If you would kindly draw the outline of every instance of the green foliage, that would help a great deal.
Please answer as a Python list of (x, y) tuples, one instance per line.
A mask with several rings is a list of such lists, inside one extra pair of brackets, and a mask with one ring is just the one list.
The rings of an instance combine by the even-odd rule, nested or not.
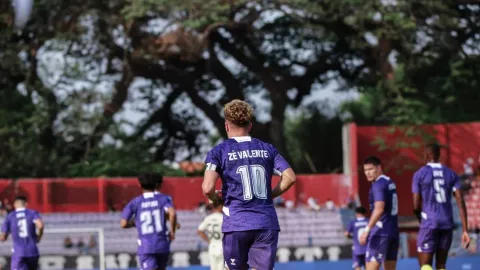
[(339, 173), (342, 169), (342, 151), (339, 150), (342, 148), (342, 128), (343, 122), (337, 117), (330, 118), (326, 116), (315, 107), (312, 106), (308, 109), (304, 109), (302, 113), (298, 116), (288, 120), (285, 129), (287, 141), (287, 149), (290, 155), (293, 168), (295, 168), (296, 173)]

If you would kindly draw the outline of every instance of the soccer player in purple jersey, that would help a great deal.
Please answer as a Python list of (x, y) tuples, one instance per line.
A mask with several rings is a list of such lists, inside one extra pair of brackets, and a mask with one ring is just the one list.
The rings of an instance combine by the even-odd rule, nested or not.
[[(224, 235), (223, 240), (225, 267), (231, 270), (245, 270), (250, 268), (260, 270), (272, 270), (275, 262), (278, 241), (279, 225), (272, 198), (278, 197), (290, 188), (295, 182), (296, 177), (286, 160), (280, 155), (274, 146), (249, 136), (252, 125), (253, 109), (248, 103), (240, 100), (233, 100), (224, 106), (225, 128), (228, 136), (227, 140), (213, 148), (206, 156), (206, 169), (202, 186), (204, 194), (214, 202), (219, 199), (215, 189), (216, 180), (220, 177), (222, 181), (222, 195), (224, 202), (222, 231)], [(273, 174), (281, 175), (281, 180), (272, 191), (271, 180)]]
[(366, 270), (379, 270), (382, 263), (385, 270), (395, 270), (399, 246), (398, 213), (398, 197), (396, 191), (396, 185), (391, 179), (383, 174), (383, 172), (380, 159), (374, 156), (370, 156), (363, 162), (364, 172), (368, 181), (372, 183), (369, 193), (369, 202), (372, 213), (368, 224), (360, 237), (360, 244), (367, 243), (366, 262)]
[[(130, 201), (123, 210), (120, 224), (122, 228), (127, 228), (136, 227), (138, 232), (138, 247), (137, 252), (141, 270), (165, 270), (167, 265), (170, 251), (170, 242), (174, 240), (176, 228), (176, 213), (170, 197), (155, 191), (161, 183), (162, 176), (155, 174), (144, 174), (138, 177), (140, 186), (143, 190), (143, 194)], [(167, 227), (167, 218), (170, 226), (170, 232)]]
[(419, 262), (422, 270), (432, 270), (433, 257), (436, 256), (436, 270), (442, 270), (446, 269), (446, 262), (451, 244), (454, 227), (451, 199), (454, 193), (459, 208), (463, 232), (461, 240), (464, 247), (467, 248), (470, 241), (468, 233), (466, 207), (460, 189), (460, 183), (459, 178), (456, 173), (439, 162), (440, 156), (440, 145), (433, 143), (426, 145), (424, 153), (425, 158), (428, 163), (417, 171), (413, 177), (412, 187), (414, 207), (414, 212), (419, 220), (420, 224), (420, 228), (417, 240), (417, 245)]
[(360, 270), (365, 267), (365, 263), (366, 245), (361, 245), (359, 242), (360, 237), (362, 234), (369, 221), (366, 217), (366, 208), (362, 207), (355, 208), (356, 218), (350, 222), (346, 232), (345, 231), (345, 236), (349, 238), (353, 238), (353, 244), (352, 248), (353, 262), (352, 268), (355, 270)]
[(22, 270), (38, 270), (39, 252), (37, 245), (43, 234), (43, 230), (44, 226), (42, 221), (38, 212), (27, 208), (27, 200), (25, 196), (17, 196), (14, 201), (14, 205), (15, 211), (9, 213), (4, 222), (0, 236), (0, 241), (6, 241), (9, 235), (12, 235), (13, 245), (13, 252), (11, 262), (11, 269)]

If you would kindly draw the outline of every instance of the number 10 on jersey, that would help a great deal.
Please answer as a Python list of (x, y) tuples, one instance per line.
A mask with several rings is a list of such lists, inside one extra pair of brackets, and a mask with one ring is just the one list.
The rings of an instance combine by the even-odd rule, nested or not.
[(236, 174), (240, 174), (241, 179), (243, 188), (243, 196), (244, 200), (252, 200), (254, 195), (258, 199), (267, 199), (267, 190), (266, 171), (264, 167), (260, 165), (245, 165), (237, 167)]

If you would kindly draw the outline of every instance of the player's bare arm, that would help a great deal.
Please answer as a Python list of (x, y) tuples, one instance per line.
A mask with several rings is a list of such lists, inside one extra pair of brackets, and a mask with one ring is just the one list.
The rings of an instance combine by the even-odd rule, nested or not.
[(272, 197), (275, 198), (282, 195), (285, 192), (292, 186), (295, 184), (296, 180), (296, 176), (293, 170), (294, 169), (289, 168), (282, 172), (282, 173), (280, 177), (280, 180), (276, 187), (272, 190)]
[(44, 230), (44, 224), (42, 220), (40, 219), (36, 219), (33, 221), (37, 229), (37, 242), (38, 244), (41, 240), (43, 236)]
[(345, 237), (350, 239), (353, 238), (351, 234), (347, 231), (344, 232)]
[(462, 195), (460, 190), (456, 189), (454, 193), (455, 197), (459, 210), (462, 226), (462, 232), (463, 230), (462, 237), (462, 246), (467, 249), (470, 243), (470, 238), (468, 232), (468, 224), (467, 213), (466, 209), (465, 202)]
[(169, 233), (170, 240), (172, 241), (175, 239), (175, 235), (177, 228), (177, 217), (176, 213), (175, 208), (171, 207), (169, 207), (167, 211), (168, 215), (168, 218), (171, 230)]
[(413, 211), (419, 222), (421, 222), (421, 217), (422, 205), (421, 207), (422, 198), (420, 193), (414, 193), (413, 196)]
[(215, 188), (216, 182), (219, 177), (219, 175), (216, 171), (210, 170), (207, 169), (204, 174), (204, 180), (202, 184), (202, 190), (205, 196), (212, 201), (215, 202), (219, 200), (217, 193), (215, 192)]
[(133, 218), (132, 220), (121, 219), (120, 223), (120, 227), (124, 229), (132, 228), (136, 226), (135, 225)]
[(208, 243), (210, 243), (210, 241), (208, 237), (205, 232), (201, 230), (197, 230), (197, 233), (201, 239)]
[(1, 233), (0, 236), (0, 240), (1, 242), (5, 242), (8, 238), (8, 233)]
[(369, 221), (368, 225), (366, 227), (359, 240), (360, 244), (364, 245), (367, 243), (367, 239), (370, 231), (380, 219), (384, 211), (385, 206), (385, 202), (383, 201), (376, 201), (374, 204), (374, 209)]

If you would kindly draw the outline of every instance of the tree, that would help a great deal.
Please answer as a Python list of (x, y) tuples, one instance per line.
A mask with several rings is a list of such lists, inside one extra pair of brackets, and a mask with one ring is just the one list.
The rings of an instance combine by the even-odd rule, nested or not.
[[(405, 98), (414, 89), (424, 90), (420, 86), (421, 78), (408, 78), (406, 87), (396, 87), (398, 68), (389, 60), (394, 54), (403, 67), (401, 71), (410, 76), (417, 70), (433, 78), (439, 66), (457, 58), (459, 49), (475, 41), (478, 24), (474, 15), (479, 2), (462, 0), (416, 2), (398, 1), (393, 5), (381, 1), (335, 0), (316, 1), (306, 0), (279, 1), (215, 0), (200, 1), (168, 0), (138, 0), (82, 1), (38, 0), (35, 5), (33, 16), (26, 28), (19, 32), (11, 26), (11, 10), (4, 4), (0, 5), (1, 20), (7, 27), (1, 27), (0, 63), (1, 88), (12, 102), (2, 114), (6, 125), (0, 139), (4, 141), (1, 152), (16, 155), (12, 164), (22, 163), (24, 149), (32, 152), (32, 161), (25, 165), (26, 171), (38, 171), (38, 175), (58, 175), (66, 165), (79, 164), (90, 158), (100, 158), (96, 152), (103, 148), (145, 141), (143, 152), (153, 153), (150, 162), (196, 157), (212, 132), (204, 121), (209, 118), (214, 129), (223, 136), (222, 104), (234, 98), (250, 100), (258, 112), (253, 135), (276, 145), (284, 155), (288, 155), (284, 130), (286, 118), (285, 112), (288, 108), (299, 109), (312, 89), (334, 81), (342, 88), (356, 88), (367, 94), (371, 90), (380, 91), (387, 101), (383, 110)], [(129, 102), (138, 106), (147, 117), (136, 123), (121, 123), (119, 119)], [(422, 46), (425, 40), (416, 37), (419, 33), (445, 38), (448, 42)], [(57, 66), (46, 57), (61, 55), (64, 61)], [(132, 131), (125, 136), (120, 132), (127, 124)], [(455, 82), (446, 74), (445, 81)], [(413, 82), (418, 80), (418, 88), (412, 87)], [(466, 78), (462, 72), (456, 80)]]

